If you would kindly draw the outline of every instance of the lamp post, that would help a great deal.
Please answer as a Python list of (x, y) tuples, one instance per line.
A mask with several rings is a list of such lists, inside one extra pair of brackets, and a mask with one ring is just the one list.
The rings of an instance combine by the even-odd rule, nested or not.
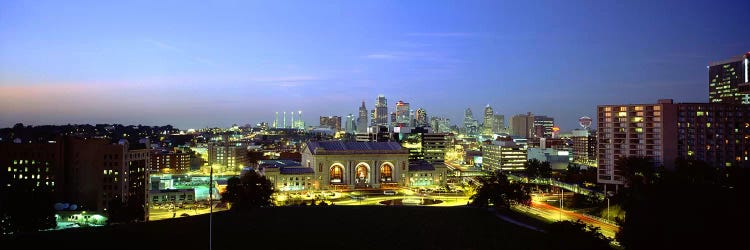
[(560, 207), (559, 220), (562, 220), (562, 217), (561, 217), (563, 209), (564, 190), (565, 189), (561, 188), (561, 194), (560, 203)]
[(610, 220), (610, 209), (609, 211), (610, 205), (610, 201), (609, 197), (606, 197), (607, 203), (607, 220)]
[(211, 250), (212, 248), (212, 212), (213, 208), (212, 204), (213, 198), (212, 200), (213, 184), (213, 166), (210, 166), (209, 183), (209, 209), (210, 207), (209, 216), (209, 249)]

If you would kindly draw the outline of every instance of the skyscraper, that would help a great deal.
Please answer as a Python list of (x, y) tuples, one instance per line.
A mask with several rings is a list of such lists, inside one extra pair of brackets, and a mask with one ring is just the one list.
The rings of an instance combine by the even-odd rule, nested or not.
[(409, 103), (404, 102), (400, 100), (396, 104), (396, 118), (395, 125), (398, 126), (409, 126), (411, 122), (410, 113), (409, 115), (410, 107)]
[(492, 128), (492, 133), (497, 133), (497, 134), (506, 132), (505, 129), (504, 115), (497, 114), (496, 116), (495, 114), (494, 122)]
[(533, 137), (534, 129), (534, 117), (530, 112), (526, 114), (520, 114), (512, 116), (510, 120), (511, 126), (511, 134), (515, 136), (519, 136), (525, 138), (529, 138)]
[(367, 111), (364, 100), (363, 102), (362, 100), (362, 104), (359, 109), (359, 112), (357, 120), (357, 133), (367, 133), (367, 123), (368, 125)]
[[(416, 111), (415, 119), (416, 123), (415, 121), (417, 127), (424, 127), (429, 125), (428, 123), (429, 119), (428, 119), (426, 110), (422, 108), (418, 108)], [(432, 128), (435, 129), (437, 128)]]
[(320, 126), (323, 127), (327, 127), (333, 129), (335, 133), (336, 132), (341, 131), (341, 117), (339, 116), (320, 116)]
[(345, 131), (348, 133), (355, 133), (356, 129), (356, 125), (354, 117), (354, 115), (350, 113), (350, 114), (347, 115), (346, 120), (345, 127)]
[(534, 136), (538, 138), (552, 138), (553, 129), (554, 125), (554, 118), (546, 116), (534, 116), (533, 125), (534, 123)]
[(492, 108), (488, 103), (484, 110), (483, 130), (482, 133), (484, 135), (491, 135), (493, 132), (494, 118), (495, 120), (494, 113)]
[(376, 99), (375, 108), (373, 111), (373, 125), (378, 126), (388, 126), (388, 113), (387, 100), (385, 96), (383, 95), (379, 95)]
[(723, 103), (750, 104), (750, 76), (749, 72), (750, 62), (750, 51), (748, 53), (725, 60), (711, 63), (709, 66), (709, 102), (714, 103)]
[(473, 118), (473, 116), (472, 112), (470, 108), (467, 108), (465, 112), (464, 123), (464, 131), (467, 136), (476, 136), (478, 127), (477, 121)]

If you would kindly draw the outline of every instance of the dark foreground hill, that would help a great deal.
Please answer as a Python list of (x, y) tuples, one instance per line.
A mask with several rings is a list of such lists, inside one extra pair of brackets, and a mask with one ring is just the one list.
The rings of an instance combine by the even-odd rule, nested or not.
[[(281, 207), (257, 209), (250, 212), (224, 212), (214, 214), (213, 249), (544, 249), (545, 234), (504, 222), (485, 210), (472, 208), (404, 207), (354, 207), (335, 206), (331, 207)], [(13, 246), (5, 249), (167, 249), (171, 250), (208, 249), (208, 214), (146, 223), (118, 225), (95, 228), (84, 228), (17, 235), (10, 239), (4, 239), (3, 246)]]

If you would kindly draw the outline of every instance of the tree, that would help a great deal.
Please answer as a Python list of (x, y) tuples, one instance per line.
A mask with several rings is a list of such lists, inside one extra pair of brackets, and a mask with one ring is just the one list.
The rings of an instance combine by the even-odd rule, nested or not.
[(272, 195), (274, 191), (272, 184), (268, 179), (258, 173), (250, 170), (239, 178), (235, 177), (229, 179), (226, 191), (222, 195), (222, 202), (232, 202), (232, 210), (245, 210), (260, 207), (267, 207), (272, 205)]
[(512, 183), (509, 181), (507, 176), (497, 170), (489, 176), (480, 178), (479, 188), (475, 194), (471, 196), (472, 201), (472, 205), (482, 207), (487, 207), (491, 205), (500, 209), (508, 209), (512, 205), (518, 203), (526, 205), (530, 205), (531, 201), (531, 197), (522, 184), (516, 182)]
[[(686, 249), (704, 248), (709, 249), (729, 249), (734, 246), (743, 245), (744, 231), (735, 229), (746, 227), (750, 220), (746, 215), (745, 203), (747, 192), (746, 185), (750, 180), (745, 169), (719, 169), (702, 162), (694, 160), (677, 160), (675, 169), (656, 174), (637, 167), (626, 168), (629, 172), (623, 173), (630, 184), (618, 194), (625, 211), (625, 219), (620, 221), (620, 229), (615, 238), (627, 249), (653, 249), (657, 248)], [(736, 181), (727, 181), (732, 178)]]
[(579, 220), (575, 221), (560, 221), (550, 224), (548, 228), (549, 237), (547, 239), (549, 248), (554, 249), (578, 249), (583, 250), (592, 249), (611, 249), (610, 244), (610, 239), (606, 238), (600, 231), (600, 228), (585, 224)]
[(37, 190), (29, 192), (19, 192), (15, 191), (9, 192), (3, 192), (0, 196), (0, 233), (5, 234), (9, 233), (28, 232), (32, 232), (56, 227), (55, 212), (53, 206), (51, 190)]
[(551, 174), (551, 168), (550, 163), (546, 161), (542, 162), (536, 159), (531, 159), (524, 163), (525, 171), (527, 177), (532, 178), (539, 178), (537, 177), (545, 178), (549, 178)]

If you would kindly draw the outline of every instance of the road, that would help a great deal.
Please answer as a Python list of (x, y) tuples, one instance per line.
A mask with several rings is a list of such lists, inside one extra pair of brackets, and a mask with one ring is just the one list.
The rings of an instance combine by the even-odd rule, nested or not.
[(531, 207), (527, 209), (521, 208), (522, 211), (529, 213), (535, 214), (551, 221), (566, 220), (580, 220), (585, 223), (600, 228), (603, 235), (607, 237), (614, 238), (616, 233), (619, 229), (618, 226), (600, 221), (588, 216), (568, 210), (562, 210), (558, 207), (550, 205), (544, 202), (532, 201)]
[[(209, 213), (210, 209), (209, 208), (199, 209), (181, 209), (179, 208), (174, 211), (167, 209), (149, 209), (149, 221), (153, 221), (167, 219), (175, 218), (180, 217), (183, 213), (187, 214), (191, 216), (196, 215), (205, 214)], [(214, 208), (213, 210), (214, 212), (223, 211), (227, 208)]]

